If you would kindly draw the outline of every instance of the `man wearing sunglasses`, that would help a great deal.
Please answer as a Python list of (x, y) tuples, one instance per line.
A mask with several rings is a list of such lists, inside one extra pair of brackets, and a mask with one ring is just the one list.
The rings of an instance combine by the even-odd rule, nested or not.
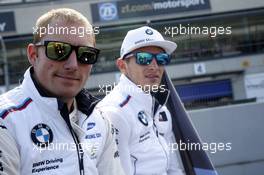
[(176, 44), (170, 41), (165, 40), (159, 32), (149, 27), (145, 26), (129, 31), (126, 35), (121, 46), (120, 57), (116, 63), (122, 74), (121, 75), (118, 85), (97, 105), (100, 110), (107, 113), (115, 128), (117, 133), (118, 148), (122, 165), (127, 175), (148, 175), (152, 174), (159, 175), (180, 175), (185, 174), (179, 164), (179, 160), (176, 154), (170, 147), (175, 141), (172, 131), (171, 116), (165, 105), (169, 94), (168, 90), (161, 85), (161, 80), (164, 70), (164, 66), (170, 63), (170, 55), (176, 48)]
[[(95, 48), (95, 38), (93, 33), (91, 33), (92, 27), (89, 22), (83, 15), (76, 11), (71, 9), (56, 9), (50, 11), (43, 15), (37, 20), (36, 25), (37, 31), (34, 35), (34, 39), (33, 43), (28, 45), (27, 54), (31, 67), (25, 72), (22, 84), (18, 87), (4, 94), (0, 98), (0, 175), (28, 175), (32, 174), (53, 175), (86, 175), (90, 174), (97, 175), (122, 175), (123, 173), (118, 154), (115, 140), (114, 131), (108, 119), (103, 117), (103, 113), (94, 108), (97, 100), (92, 96), (83, 88), (90, 74), (92, 66), (96, 61), (100, 50)], [(83, 27), (90, 31), (84, 35), (80, 36), (77, 33), (67, 33), (67, 29), (79, 28)], [(55, 28), (60, 28), (65, 29), (64, 32), (58, 30), (41, 36), (39, 31), (48, 26)]]

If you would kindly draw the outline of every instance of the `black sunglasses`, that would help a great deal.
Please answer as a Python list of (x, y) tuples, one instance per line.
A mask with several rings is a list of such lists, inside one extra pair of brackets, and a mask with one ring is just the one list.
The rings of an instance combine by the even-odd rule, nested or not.
[(35, 46), (45, 46), (45, 52), (47, 57), (52, 60), (59, 61), (63, 61), (68, 59), (68, 58), (74, 49), (75, 50), (77, 59), (80, 63), (85, 64), (93, 64), (97, 61), (100, 50), (93, 47), (85, 46), (74, 46), (70, 44), (65, 42), (55, 41), (44, 41), (44, 43), (40, 42), (36, 43)]
[(134, 53), (130, 53), (123, 57), (126, 58), (133, 56), (136, 58), (136, 63), (140, 65), (147, 65), (151, 64), (152, 60), (155, 58), (156, 61), (158, 65), (166, 65), (170, 63), (170, 55), (166, 53), (161, 53), (155, 54), (147, 52), (138, 52)]

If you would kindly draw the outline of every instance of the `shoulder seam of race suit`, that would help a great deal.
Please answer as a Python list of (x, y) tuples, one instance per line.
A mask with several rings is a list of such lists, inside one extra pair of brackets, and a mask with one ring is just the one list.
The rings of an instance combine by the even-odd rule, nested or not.
[(20, 111), (24, 110), (33, 100), (32, 99), (28, 97), (28, 98), (25, 99), (22, 103), (15, 106), (12, 106), (8, 108), (3, 110), (0, 114), (0, 118), (5, 119), (11, 112)]
[(128, 103), (131, 98), (131, 96), (129, 95), (127, 95), (126, 99), (119, 104), (119, 105), (121, 108), (124, 107), (127, 103), (128, 105)]

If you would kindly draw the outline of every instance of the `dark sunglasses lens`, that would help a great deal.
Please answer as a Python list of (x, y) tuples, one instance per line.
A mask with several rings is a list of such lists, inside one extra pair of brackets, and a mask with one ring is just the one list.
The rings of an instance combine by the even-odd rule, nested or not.
[(150, 64), (153, 58), (153, 55), (150, 53), (144, 52), (140, 52), (136, 54), (136, 62), (141, 65), (146, 65)]
[(95, 50), (91, 50), (91, 48), (87, 47), (79, 47), (78, 54), (78, 59), (81, 63), (86, 64), (94, 64), (96, 63), (98, 54), (97, 53)]
[(58, 42), (49, 42), (46, 47), (47, 47), (46, 50), (47, 57), (53, 60), (61, 61), (66, 59), (69, 54), (71, 51), (71, 46), (69, 44)]
[(168, 54), (164, 53), (161, 53), (156, 55), (156, 60), (158, 65), (165, 65), (169, 64), (170, 60), (170, 56)]

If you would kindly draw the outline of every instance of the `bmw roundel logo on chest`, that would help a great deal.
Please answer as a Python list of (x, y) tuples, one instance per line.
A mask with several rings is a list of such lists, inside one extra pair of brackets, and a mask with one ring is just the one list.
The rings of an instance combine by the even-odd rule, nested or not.
[(41, 123), (36, 125), (35, 125), (31, 131), (31, 138), (35, 145), (39, 146), (40, 147), (47, 147), (51, 142), (52, 144), (53, 138), (53, 133), (51, 129), (48, 125)]
[(147, 117), (144, 111), (140, 111), (138, 114), (138, 118), (141, 123), (146, 126), (148, 126), (148, 122)]

